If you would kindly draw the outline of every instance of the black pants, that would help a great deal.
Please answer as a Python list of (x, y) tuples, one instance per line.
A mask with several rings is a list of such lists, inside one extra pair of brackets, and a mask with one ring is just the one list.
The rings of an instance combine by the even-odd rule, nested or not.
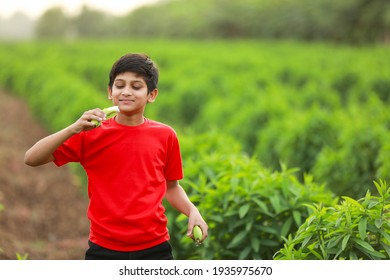
[(156, 246), (143, 250), (127, 252), (118, 251), (107, 249), (96, 244), (88, 240), (89, 248), (86, 252), (85, 257), (86, 260), (173, 260), (172, 248), (168, 241), (162, 243)]

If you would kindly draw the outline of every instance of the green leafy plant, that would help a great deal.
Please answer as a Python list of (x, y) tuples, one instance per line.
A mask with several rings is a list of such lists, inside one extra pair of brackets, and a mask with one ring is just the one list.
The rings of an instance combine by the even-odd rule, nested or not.
[(311, 172), (319, 182), (327, 182), (328, 186), (336, 195), (347, 195), (356, 199), (365, 195), (367, 188), (373, 193), (377, 191), (371, 182), (380, 178), (383, 179), (388, 175), (382, 172), (381, 177), (377, 177), (381, 170), (385, 171), (388, 160), (380, 155), (385, 152), (385, 146), (387, 145), (389, 137), (388, 128), (376, 125), (377, 122), (382, 122), (379, 117), (374, 116), (383, 114), (378, 108), (371, 113), (372, 117), (362, 117), (359, 113), (361, 109), (357, 106), (349, 112), (353, 116), (353, 120), (346, 121), (344, 115), (340, 113), (340, 122), (344, 122), (343, 128), (340, 132), (333, 146), (327, 146), (318, 153), (316, 161)]
[[(175, 249), (175, 257), (179, 259), (272, 259), (273, 254), (283, 245), (283, 236), (287, 237), (289, 233), (295, 232), (310, 213), (304, 204), (323, 201), (329, 205), (333, 204), (333, 194), (322, 186), (314, 183), (311, 176), (306, 175), (303, 184), (295, 177), (296, 169), (288, 169), (285, 165), (280, 172), (272, 172), (263, 166), (254, 158), (249, 157), (238, 150), (234, 143), (230, 143), (229, 137), (220, 137), (212, 134), (209, 136), (203, 135), (189, 139), (183, 139), (183, 143), (187, 143), (183, 149), (186, 177), (181, 184), (187, 189), (192, 201), (196, 204), (209, 225), (209, 236), (201, 246), (195, 248), (193, 242), (185, 237), (187, 226), (187, 218), (180, 214), (176, 220), (172, 219), (178, 213), (167, 208), (167, 213), (172, 216), (168, 219), (175, 222), (170, 224), (171, 240)], [(188, 152), (191, 156), (185, 157)], [(193, 143), (190, 146), (187, 141)]]
[[(283, 118), (274, 118), (264, 130), (259, 135), (259, 139), (257, 149), (257, 153), (262, 161), (273, 168), (277, 168), (279, 164), (278, 159), (283, 161), (289, 166), (296, 166), (300, 167), (302, 173), (310, 172), (317, 159), (318, 153), (326, 146), (332, 146), (337, 133), (336, 124), (335, 120), (332, 114), (321, 108), (314, 107), (303, 112), (291, 112), (289, 117)], [(281, 137), (281, 131), (283, 131), (283, 137)]]
[(23, 255), (19, 253), (16, 253), (17, 260), (27, 260), (28, 259), (28, 255), (30, 254), (27, 253), (23, 254)]
[(284, 246), (275, 254), (274, 259), (278, 260), (295, 259), (301, 259), (305, 260), (314, 259), (324, 260), (339, 259), (347, 259), (351, 260), (364, 259), (380, 260), (381, 259), (390, 259), (390, 190), (385, 181), (380, 180), (374, 184), (380, 196), (372, 196), (369, 190), (364, 197), (358, 200), (343, 195), (341, 203), (334, 206), (327, 207), (321, 204), (307, 205), (313, 212), (299, 228), (294, 237), (290, 235), (285, 240)]

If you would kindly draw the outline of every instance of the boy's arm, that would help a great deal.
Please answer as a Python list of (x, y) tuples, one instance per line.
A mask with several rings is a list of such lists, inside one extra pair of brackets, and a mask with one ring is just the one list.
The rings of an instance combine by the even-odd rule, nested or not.
[(25, 164), (32, 166), (37, 166), (42, 165), (54, 160), (53, 152), (64, 142), (73, 135), (81, 132), (87, 130), (94, 128), (96, 126), (90, 121), (94, 119), (100, 121), (104, 119), (104, 112), (99, 109), (95, 109), (86, 112), (73, 124), (63, 129), (40, 140), (28, 150), (25, 154), (24, 160)]
[(193, 238), (192, 230), (195, 225), (199, 225), (201, 228), (203, 233), (203, 237), (202, 242), (207, 236), (208, 226), (202, 217), (200, 213), (196, 207), (189, 199), (186, 193), (177, 180), (167, 181), (167, 188), (166, 199), (172, 206), (185, 215), (189, 217), (187, 236)]

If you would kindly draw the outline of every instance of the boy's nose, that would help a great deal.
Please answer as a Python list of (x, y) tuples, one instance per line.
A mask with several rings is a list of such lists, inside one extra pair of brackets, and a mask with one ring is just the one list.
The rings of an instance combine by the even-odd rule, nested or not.
[(132, 95), (132, 93), (130, 89), (126, 88), (125, 88), (122, 93), (124, 95)]

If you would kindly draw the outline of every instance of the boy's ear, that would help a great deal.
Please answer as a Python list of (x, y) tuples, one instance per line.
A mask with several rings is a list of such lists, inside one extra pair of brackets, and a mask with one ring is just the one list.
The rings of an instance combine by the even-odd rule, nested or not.
[(147, 99), (148, 103), (153, 103), (155, 101), (158, 94), (158, 90), (156, 87), (154, 90), (149, 93), (148, 94)]
[(112, 100), (112, 89), (109, 85), (107, 89), (108, 95), (108, 99), (111, 100)]

